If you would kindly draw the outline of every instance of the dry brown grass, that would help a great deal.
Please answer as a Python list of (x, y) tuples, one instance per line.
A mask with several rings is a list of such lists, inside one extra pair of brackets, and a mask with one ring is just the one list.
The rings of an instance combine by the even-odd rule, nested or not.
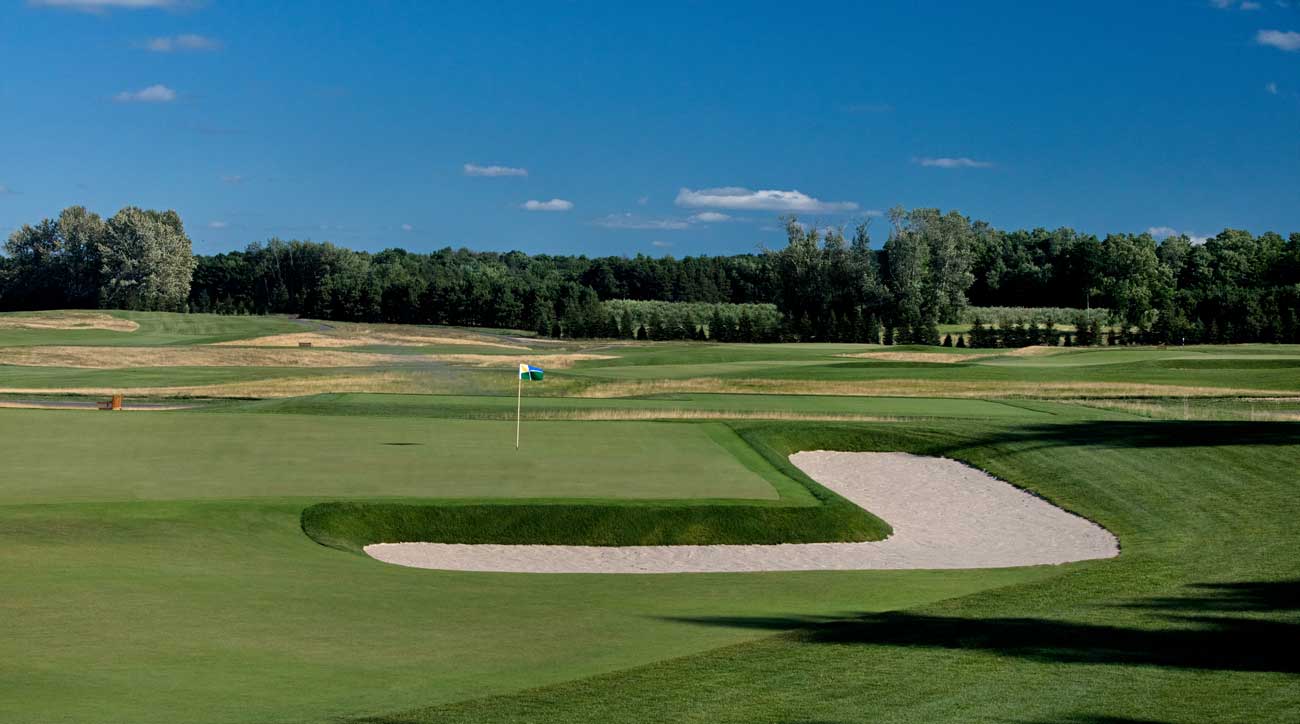
[(308, 332), (282, 334), (216, 343), (215, 346), (260, 347), (298, 347), (300, 343), (310, 343), (312, 347), (333, 348), (364, 346), (370, 345), (414, 347), (434, 345), (472, 346), (496, 348), (508, 350), (528, 350), (525, 346), (496, 342), (478, 338), (412, 334), (402, 334), (364, 330), (349, 331), (336, 333)]
[(1066, 348), (1042, 345), (1031, 346), (1012, 349), (1002, 353), (1002, 356), (1011, 356), (1015, 357), (1032, 356), (1041, 356), (1061, 353)]
[[(101, 411), (90, 402), (83, 406), (75, 406), (44, 403), (36, 401), (29, 402), (15, 401), (0, 401), (0, 409), (34, 409), (57, 410), (90, 411)], [(170, 411), (192, 409), (193, 405), (152, 405), (148, 407), (132, 407), (128, 404), (119, 411), (136, 412), (161, 411)], [(49, 390), (44, 391), (47, 395)], [(110, 394), (106, 392), (102, 394)]]
[(377, 372), (346, 375), (333, 375), (297, 378), (283, 378), (203, 385), (190, 385), (143, 387), (0, 388), (0, 394), (28, 395), (53, 394), (86, 395), (109, 395), (117, 393), (140, 397), (270, 398), (287, 397), (327, 393), (362, 392), (434, 392), (427, 379), (415, 374), (392, 372)]
[[(289, 348), (208, 346), (183, 347), (122, 347), (54, 346), (0, 348), (0, 364), (23, 366), (50, 366), (95, 369), (116, 369), (146, 367), (304, 367), (319, 368), (342, 367), (406, 366), (433, 362), (489, 368), (513, 368), (518, 366), (518, 359), (496, 355), (470, 354), (399, 355), (378, 353)], [(576, 361), (605, 359), (609, 356), (586, 354), (542, 354), (530, 356), (530, 361), (540, 366), (561, 369), (571, 367)]]
[(891, 379), (855, 382), (760, 379), (695, 378), (683, 380), (624, 381), (601, 383), (574, 393), (583, 397), (610, 398), (669, 393), (795, 394), (810, 395), (1057, 399), (1075, 398), (1172, 397), (1205, 397), (1283, 395), (1288, 393), (1268, 390), (1126, 383), (1077, 382), (1041, 383)]
[(133, 321), (118, 318), (105, 313), (95, 312), (41, 312), (33, 314), (11, 315), (0, 315), (0, 329), (50, 329), (73, 330), (98, 329), (123, 332), (132, 332), (138, 329), (139, 325)]

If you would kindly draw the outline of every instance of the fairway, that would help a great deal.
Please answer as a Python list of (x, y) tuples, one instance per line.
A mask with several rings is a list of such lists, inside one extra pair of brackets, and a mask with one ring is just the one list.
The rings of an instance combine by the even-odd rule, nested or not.
[(514, 450), (514, 425), (500, 422), (159, 412), (118, 415), (90, 415), (72, 411), (0, 410), (0, 436), (8, 447), (5, 481), (0, 482), (0, 503), (153, 500), (212, 500), (301, 497), (323, 500), (343, 498), (608, 498), (653, 499), (728, 498), (777, 499), (778, 493), (759, 473), (777, 474), (768, 467), (756, 473), (727, 452), (727, 447), (742, 445), (730, 430), (719, 425), (553, 422), (529, 423), (523, 448)]
[[(9, 400), (89, 402), (108, 391), (193, 406), (188, 411), (118, 412), (0, 409), (7, 473), (0, 481), (0, 568), (7, 584), (0, 627), (0, 693), (0, 721), (101, 724), (105, 710), (136, 724), (200, 721), (224, 724), (648, 721), (857, 721), (1017, 721), (1243, 721), (1274, 720), (1297, 706), (1294, 665), (1267, 652), (1294, 642), (1295, 527), (1300, 433), (1286, 420), (1296, 405), (1272, 390), (1300, 389), (1291, 348), (1096, 349), (934, 362), (930, 352), (907, 350), (874, 359), (838, 356), (882, 351), (864, 345), (554, 344), (544, 352), (608, 355), (555, 370), (522, 391), (522, 449), (514, 450), (514, 372), (463, 361), (421, 366), (402, 362), (455, 347), (500, 354), (497, 344), (544, 346), (522, 338), (422, 327), (416, 344), (385, 348), (392, 361), (344, 368), (225, 366), (117, 368), (113, 348), (93, 339), (99, 367), (0, 366)], [(406, 541), (587, 546), (689, 546), (862, 545), (906, 539), (912, 528), (901, 512), (877, 518), (806, 476), (788, 457), (809, 450), (904, 452), (970, 464), (1116, 534), (1119, 558), (1012, 568), (621, 575), (454, 572), (389, 566), (360, 553), (369, 543)], [(18, 344), (76, 344), (50, 335), (153, 334), (140, 348), (234, 342), (300, 332), (304, 322), (253, 319), (187, 320), (144, 314), (136, 331), (9, 329)], [(330, 355), (353, 355), (358, 335), (401, 337), (398, 329), (311, 331)], [(1035, 696), (1064, 677), (1074, 682), (1071, 696)], [(969, 703), (947, 708), (944, 687), (960, 687)], [(974, 509), (942, 512), (930, 500), (924, 510), (958, 521)], [(1195, 388), (1195, 398), (1162, 394)], [(889, 474), (878, 485), (907, 485)]]

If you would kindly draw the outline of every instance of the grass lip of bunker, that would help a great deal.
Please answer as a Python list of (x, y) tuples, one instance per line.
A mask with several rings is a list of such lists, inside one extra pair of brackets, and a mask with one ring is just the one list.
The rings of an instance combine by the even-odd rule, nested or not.
[(634, 546), (629, 547), (466, 544), (409, 542), (366, 545), (365, 552), (380, 561), (409, 567), (448, 570), (529, 573), (698, 573), (827, 570), (990, 568), (1053, 564), (1113, 557), (1119, 552), (1117, 539), (1099, 526), (958, 461), (899, 453), (854, 453), (817, 451), (795, 453), (791, 461), (826, 487), (884, 517), (895, 529), (889, 539), (875, 542), (744, 545)]

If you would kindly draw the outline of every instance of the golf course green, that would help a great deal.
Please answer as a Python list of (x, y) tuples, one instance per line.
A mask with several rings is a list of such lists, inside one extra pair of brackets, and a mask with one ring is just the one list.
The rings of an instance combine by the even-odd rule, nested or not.
[[(539, 344), (519, 335), (421, 327), (429, 356), (449, 345), (495, 349), (505, 367), (474, 353), (410, 365), (397, 360), (338, 368), (221, 365), (276, 334), (353, 335), (330, 350), (346, 350), (364, 332), (278, 318), (113, 313), (139, 326), (133, 331), (12, 327), (0, 330), (16, 364), (0, 364), (0, 406), (69, 409), (0, 409), (4, 462), (0, 492), (0, 721), (20, 724), (346, 722), (1006, 722), (1147, 723), (1287, 721), (1300, 709), (1300, 476), (1300, 422), (1283, 391), (1300, 389), (1300, 353), (1282, 345), (1177, 349), (1102, 348), (961, 359), (842, 357), (847, 354), (932, 352), (870, 345), (714, 345), (705, 343)], [(637, 575), (468, 573), (404, 568), (370, 559), (360, 549), (374, 541), (583, 544), (808, 542), (883, 539), (891, 524), (845, 502), (791, 465), (786, 456), (802, 450), (899, 451), (964, 461), (1105, 527), (1121, 541), (1120, 557), (1054, 566), (967, 570), (900, 570)], [(191, 367), (111, 367), (116, 349), (195, 347), (217, 363)], [(521, 447), (515, 450), (515, 363), (557, 359), (542, 383), (523, 383)], [(40, 355), (68, 345), (92, 348), (106, 363), (96, 368), (37, 364)], [(98, 413), (103, 389), (186, 409)], [(284, 354), (311, 356), (290, 338)], [(524, 347), (508, 357), (494, 343)]]

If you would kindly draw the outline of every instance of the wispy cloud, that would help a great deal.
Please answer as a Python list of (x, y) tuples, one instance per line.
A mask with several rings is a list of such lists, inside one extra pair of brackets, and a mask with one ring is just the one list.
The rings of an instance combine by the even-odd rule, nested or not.
[(1256, 42), (1261, 45), (1273, 47), (1283, 51), (1290, 52), (1300, 51), (1300, 32), (1273, 30), (1259, 30), (1256, 35)]
[(237, 185), (243, 183), (246, 179), (241, 175), (233, 174), (235, 175), (225, 175), (221, 176), (221, 182), (232, 185)]
[(143, 43), (142, 47), (147, 50), (160, 53), (169, 53), (181, 51), (197, 52), (218, 50), (223, 46), (218, 40), (198, 34), (182, 34), (173, 36), (164, 36), (151, 38)]
[(5, 185), (0, 185), (0, 196), (11, 195), (16, 195), (19, 193), (17, 191)]
[(611, 214), (592, 221), (593, 225), (611, 229), (656, 230), (680, 230), (688, 228), (690, 224), (686, 220), (676, 219), (652, 219), (639, 217), (630, 213)]
[(1276, 82), (1270, 82), (1265, 85), (1265, 91), (1272, 95), (1279, 95), (1279, 90), (1278, 86)]
[(484, 166), (467, 162), (463, 167), (463, 171), (465, 176), (490, 177), (525, 177), (529, 175), (527, 169), (523, 168), (494, 165)]
[(575, 206), (572, 202), (567, 200), (554, 198), (548, 201), (530, 200), (521, 205), (522, 210), (534, 211), (561, 212), (570, 210)]
[(1209, 4), (1214, 7), (1223, 10), (1238, 9), (1246, 11), (1259, 10), (1261, 7), (1260, 3), (1253, 0), (1209, 0)]
[(658, 240), (651, 241), (651, 245), (657, 248), (669, 248), (673, 246), (673, 242)]
[(1198, 235), (1185, 231), (1179, 231), (1172, 227), (1168, 226), (1154, 226), (1147, 229), (1146, 233), (1157, 239), (1162, 239), (1175, 236), (1187, 236), (1192, 244), (1197, 245), (1204, 244), (1210, 237)]
[(406, 232), (410, 232), (414, 230), (414, 226), (408, 223), (403, 223), (400, 227), (402, 231)]
[(739, 210), (807, 212), (835, 212), (856, 210), (859, 205), (853, 202), (825, 202), (796, 190), (752, 190), (742, 187), (722, 187), (696, 190), (681, 188), (675, 201), (678, 206), (696, 208), (713, 208)]
[(228, 222), (220, 220), (213, 220), (208, 223), (208, 229), (218, 230), (225, 229), (229, 226)]
[(637, 205), (644, 206), (648, 204), (651, 198), (647, 195), (637, 198)]
[(45, 7), (66, 9), (94, 13), (103, 13), (114, 10), (175, 9), (191, 3), (187, 0), (28, 0), (28, 5), (36, 7)]
[(121, 103), (139, 102), (144, 103), (165, 103), (174, 101), (178, 94), (166, 85), (156, 84), (137, 91), (123, 91), (114, 96), (115, 101)]
[(711, 211), (706, 211), (694, 214), (689, 217), (690, 221), (701, 223), (713, 223), (730, 221), (734, 218), (727, 214)]
[(915, 157), (912, 162), (925, 167), (949, 169), (968, 168), (989, 168), (994, 166), (993, 162), (982, 161), (966, 157)]

